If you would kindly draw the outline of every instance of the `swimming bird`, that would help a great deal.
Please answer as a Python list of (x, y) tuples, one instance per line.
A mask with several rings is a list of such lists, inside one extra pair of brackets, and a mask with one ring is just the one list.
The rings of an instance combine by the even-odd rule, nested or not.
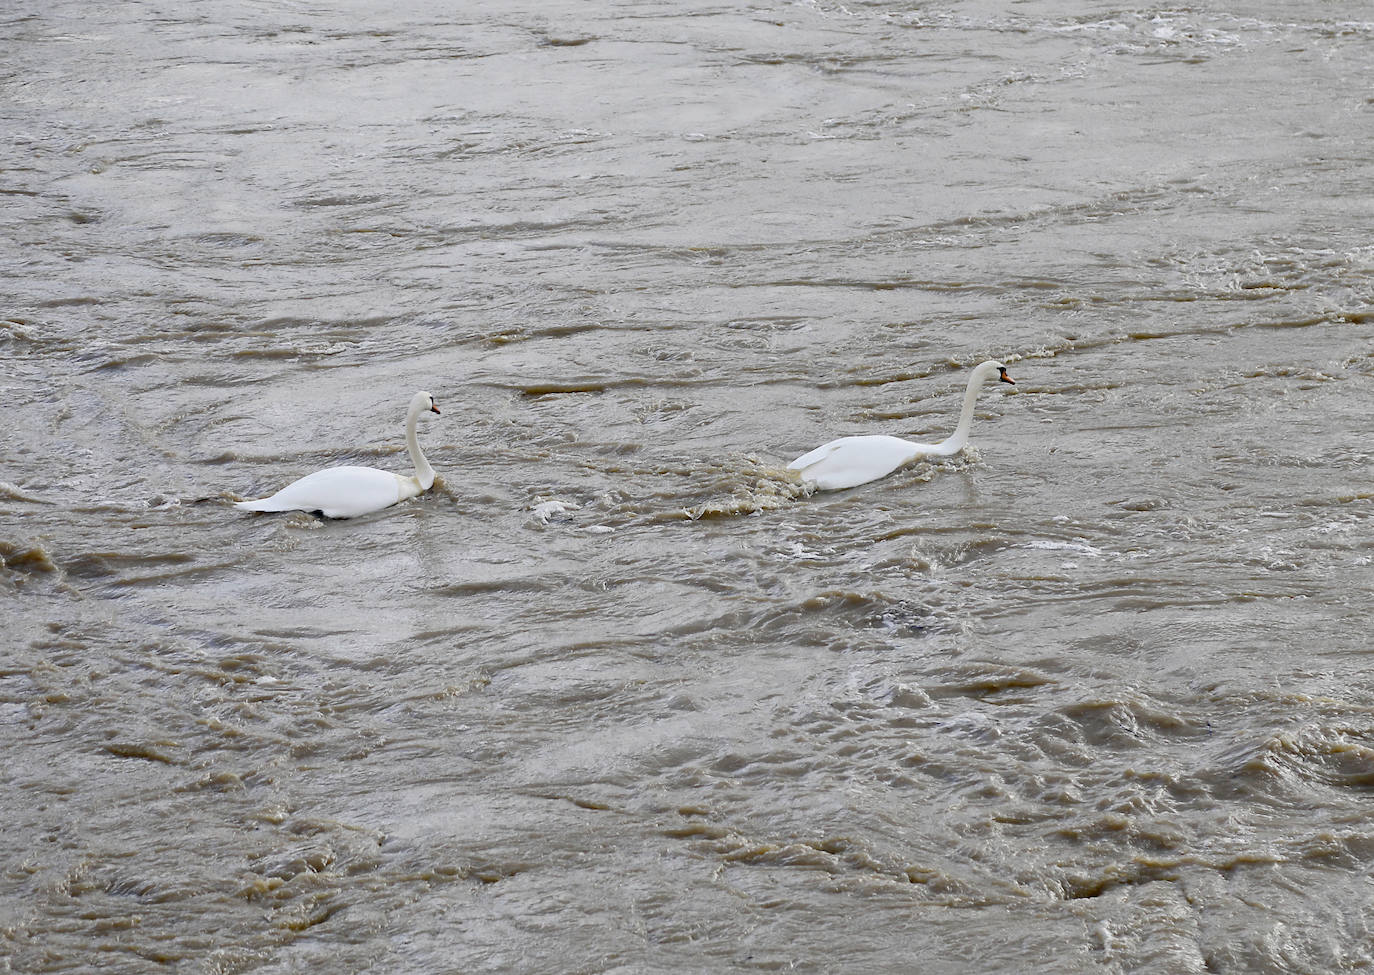
[(275, 512), (293, 510), (316, 512), (327, 518), (346, 519), (380, 510), (425, 492), (434, 484), (435, 473), (420, 448), (416, 434), (417, 417), (423, 412), (441, 413), (429, 392), (416, 392), (410, 402), (405, 423), (405, 439), (416, 474), (407, 476), (368, 467), (340, 466), (318, 471), (298, 479), (271, 496), (260, 500), (236, 502), (234, 507), (252, 511)]
[(883, 477), (917, 458), (924, 456), (951, 456), (962, 450), (967, 443), (976, 398), (984, 382), (996, 373), (1000, 382), (1016, 385), (1001, 362), (988, 360), (975, 367), (968, 383), (958, 424), (953, 435), (937, 444), (921, 444), (886, 435), (848, 436), (831, 441), (797, 458), (788, 465), (788, 469), (798, 471), (803, 481), (811, 484), (818, 490), (837, 490), (857, 486)]

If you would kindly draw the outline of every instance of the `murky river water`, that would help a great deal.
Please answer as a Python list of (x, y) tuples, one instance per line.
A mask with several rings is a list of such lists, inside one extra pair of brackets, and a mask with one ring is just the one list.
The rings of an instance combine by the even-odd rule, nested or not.
[[(0, 372), (0, 741), (3, 745), (0, 969), (29, 972), (1323, 972), (1374, 965), (1374, 558), (1370, 418), (1374, 377), (1374, 24), (1364, 3), (1213, 2), (1167, 10), (1093, 3), (481, 3), (12, 2), (3, 13)], [(244, 514), (228, 505), (335, 462), (407, 469), (400, 421), (421, 387), (441, 403), (419, 435), (442, 480), (424, 497), (355, 521)], [(950, 433), (969, 365), (1003, 359), (1018, 383), (984, 390), (967, 454), (845, 492), (806, 494), (785, 463), (833, 436), (874, 431), (935, 440)]]

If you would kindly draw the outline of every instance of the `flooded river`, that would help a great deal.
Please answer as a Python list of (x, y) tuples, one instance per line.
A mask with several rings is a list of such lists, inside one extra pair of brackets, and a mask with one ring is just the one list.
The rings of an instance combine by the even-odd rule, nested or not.
[[(1029, 2), (568, 3), (12, 2), (1, 16), (0, 601), (1, 971), (134, 973), (1329, 972), (1374, 965), (1374, 440), (1374, 22), (1365, 3), (1208, 2), (1179, 9)], [(320, 467), (355, 463), (406, 473), (405, 404), (422, 388), (441, 406), (418, 430), (439, 482), (424, 496), (351, 521), (233, 509)], [(785, 465), (830, 438), (869, 432), (936, 441), (952, 432), (970, 367), (994, 357), (1017, 382), (983, 389), (968, 451), (851, 490), (812, 493)]]

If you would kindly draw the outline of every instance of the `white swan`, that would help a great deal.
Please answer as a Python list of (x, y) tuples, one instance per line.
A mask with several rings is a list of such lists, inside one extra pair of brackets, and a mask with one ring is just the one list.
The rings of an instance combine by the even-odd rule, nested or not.
[(953, 435), (937, 444), (921, 444), (886, 435), (848, 436), (831, 441), (799, 457), (788, 465), (788, 469), (800, 472), (801, 478), (819, 490), (836, 490), (853, 487), (881, 478), (917, 458), (924, 456), (953, 456), (967, 445), (976, 397), (983, 383), (996, 373), (1000, 381), (1015, 385), (1002, 363), (990, 360), (977, 365), (970, 377), (957, 427)]
[(416, 392), (410, 403), (405, 422), (406, 442), (416, 475), (406, 476), (369, 467), (341, 466), (318, 471), (296, 480), (273, 495), (259, 500), (236, 502), (234, 507), (254, 511), (273, 512), (295, 510), (318, 512), (328, 518), (347, 519), (380, 510), (427, 491), (435, 481), (435, 473), (419, 446), (416, 434), (416, 424), (419, 413), (429, 411), (439, 415), (440, 411), (429, 392)]

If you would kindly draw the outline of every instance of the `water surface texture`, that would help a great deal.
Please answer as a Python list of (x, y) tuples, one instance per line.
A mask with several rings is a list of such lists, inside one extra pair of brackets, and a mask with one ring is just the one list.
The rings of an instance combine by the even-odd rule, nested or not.
[[(1366, 2), (1207, 1), (1177, 10), (1080, 2), (365, 3), (12, 0), (0, 17), (0, 294), (0, 820), (0, 970), (31, 972), (1044, 972), (1329, 972), (1374, 966), (1374, 518), (1370, 405), (1374, 402), (1374, 24)], [(232, 509), (331, 463), (408, 470), (400, 424), (414, 390), (431, 390), (443, 411), (419, 426), (440, 483), (422, 498), (351, 522)], [(807, 494), (785, 464), (833, 436), (882, 432), (935, 441), (950, 433), (970, 366), (993, 356), (1018, 380), (983, 391), (966, 454), (844, 492)]]

